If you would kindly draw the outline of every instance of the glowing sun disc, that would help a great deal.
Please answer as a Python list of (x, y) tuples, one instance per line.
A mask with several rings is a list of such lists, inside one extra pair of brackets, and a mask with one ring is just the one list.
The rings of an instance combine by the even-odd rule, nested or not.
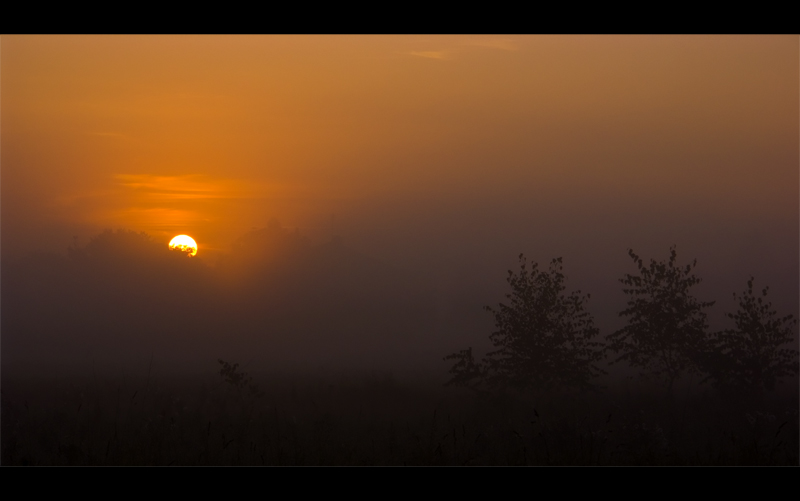
[(196, 255), (197, 251), (197, 245), (194, 239), (193, 239), (187, 235), (178, 235), (171, 240), (168, 247), (172, 250), (178, 250), (186, 253), (192, 256)]

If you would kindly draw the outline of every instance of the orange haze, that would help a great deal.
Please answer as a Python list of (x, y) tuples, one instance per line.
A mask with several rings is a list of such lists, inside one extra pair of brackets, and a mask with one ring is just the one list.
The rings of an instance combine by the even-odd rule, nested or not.
[(663, 253), (670, 243), (689, 244), (688, 252), (702, 255), (704, 246), (739, 247), (743, 241), (787, 240), (796, 259), (798, 208), (798, 37), (794, 36), (339, 36), (4, 36), (0, 41), (2, 69), (2, 209), (3, 251), (13, 253), (39, 248), (62, 250), (76, 238), (82, 243), (106, 227), (144, 231), (166, 242), (180, 232), (195, 236), (207, 256), (226, 251), (237, 237), (274, 219), (313, 238), (327, 239), (338, 233), (361, 250), (412, 266), (448, 261), (447, 255), (471, 248), (485, 262), (508, 263), (519, 251), (541, 250), (539, 260), (608, 242), (609, 251), (623, 256), (628, 245)]
[(363, 270), (370, 278), (385, 264), (416, 272), (433, 285), (441, 310), (463, 324), (448, 324), (453, 339), (425, 352), (438, 365), (443, 354), (470, 344), (463, 332), (485, 339), (487, 321), (480, 307), (502, 299), (506, 273), (521, 252), (540, 264), (562, 255), (571, 286), (593, 293), (592, 309), (613, 329), (623, 300), (617, 279), (632, 268), (626, 249), (661, 260), (676, 243), (682, 263), (697, 257), (706, 297), (720, 300), (719, 318), (750, 275), (771, 286), (780, 311), (798, 313), (800, 38), (794, 36), (4, 36), (0, 39), (0, 163), (2, 178), (2, 249), (4, 259), (34, 250), (65, 252), (69, 245), (83, 245), (107, 228), (145, 232), (164, 245), (176, 234), (191, 235), (202, 250), (193, 265), (217, 266), (230, 251), (264, 235), (323, 245), (333, 240), (380, 263)]

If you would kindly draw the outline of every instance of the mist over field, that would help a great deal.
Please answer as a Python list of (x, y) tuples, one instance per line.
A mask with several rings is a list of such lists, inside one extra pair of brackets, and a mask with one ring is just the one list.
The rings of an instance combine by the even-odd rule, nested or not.
[[(777, 318), (765, 329), (786, 350), (798, 350), (798, 328), (787, 316), (800, 317), (800, 100), (800, 45), (796, 36), (636, 36), (190, 37), (2, 36), (0, 42), (0, 372), (3, 396), (3, 463), (11, 464), (355, 464), (797, 464), (797, 391), (796, 356), (757, 342), (781, 369), (752, 368), (724, 336), (758, 331), (728, 316), (743, 306), (752, 277), (752, 313), (763, 297)], [(676, 300), (673, 330), (693, 333), (675, 352), (689, 360), (638, 363), (631, 344), (616, 342), (647, 308), (621, 316), (634, 300), (621, 280), (668, 260), (674, 247), (676, 268), (650, 282), (656, 307)], [(493, 357), (503, 330), (531, 337), (523, 359), (567, 364), (558, 370), (510, 373)], [(537, 324), (584, 325), (585, 342), (563, 341), (568, 356), (539, 344)], [(517, 311), (551, 316), (522, 327), (494, 314), (519, 299)], [(169, 240), (184, 233), (198, 242), (194, 258), (168, 248)], [(705, 445), (692, 420), (721, 429), (718, 442)], [(266, 439), (253, 423), (264, 418), (283, 430)], [(128, 439), (117, 438), (117, 416), (127, 413)], [(520, 255), (527, 259), (532, 289), (525, 290)], [(353, 450), (329, 445), (353, 432)], [(369, 453), (373, 430), (386, 449)], [(380, 424), (358, 436), (362, 418)], [(615, 427), (619, 443), (595, 433)], [(561, 257), (563, 281), (548, 266)], [(562, 440), (556, 454), (539, 440)], [(570, 364), (595, 367), (568, 375)], [(588, 425), (564, 428), (577, 415)], [(722, 436), (729, 431), (740, 438), (733, 446)]]
[(433, 340), (436, 320), (436, 296), (421, 280), (351, 250), (337, 240), (315, 246), (298, 233), (275, 225), (247, 234), (236, 243), (233, 252), (213, 266), (175, 251), (141, 233), (121, 231), (102, 233), (83, 248), (70, 249), (68, 256), (35, 254), (4, 267), (3, 282), (7, 306), (3, 321), (5, 352), (14, 354), (3, 363), (8, 373), (55, 374), (62, 369), (74, 374), (91, 370), (139, 372), (154, 359), (164, 371), (196, 371), (215, 367), (217, 358), (240, 361), (271, 371), (295, 373), (323, 368), (342, 370), (409, 370), (425, 356), (413, 355), (415, 349), (435, 343), (443, 351), (442, 340)]
[[(357, 252), (340, 238), (318, 243), (276, 222), (241, 236), (230, 253), (211, 263), (176, 252), (144, 233), (111, 229), (92, 238), (85, 246), (69, 248), (67, 253), (35, 253), (8, 261), (3, 268), (3, 370), (6, 375), (56, 375), (62, 371), (74, 375), (95, 371), (137, 374), (154, 362), (166, 373), (207, 371), (219, 358), (238, 361), (265, 372), (379, 372), (444, 381), (447, 368), (441, 357), (468, 345), (487, 352), (494, 319), (482, 308), (508, 302), (507, 270), (517, 268), (516, 258), (500, 260), (510, 266), (481, 269), (466, 252), (433, 268), (407, 268)], [(619, 314), (626, 305), (619, 278), (636, 268), (627, 255), (613, 256), (621, 271), (605, 276), (583, 263), (564, 255), (568, 287), (592, 294), (587, 304), (604, 336), (625, 325)], [(750, 275), (735, 268), (739, 279), (710, 283), (715, 273), (706, 273), (697, 294), (704, 300), (717, 301), (710, 311), (713, 328), (722, 329), (733, 323), (721, 315), (735, 310), (732, 292), (740, 293)], [(762, 269), (762, 275), (755, 274), (759, 286), (771, 285), (771, 298), (784, 314), (794, 313), (789, 298), (796, 297), (797, 289), (777, 278), (770, 284), (763, 277), (770, 272)], [(666, 259), (664, 251), (652, 258)]]

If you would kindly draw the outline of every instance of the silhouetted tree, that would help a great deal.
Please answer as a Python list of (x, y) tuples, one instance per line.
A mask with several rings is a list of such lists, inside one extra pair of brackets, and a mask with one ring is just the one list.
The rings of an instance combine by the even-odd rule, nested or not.
[(590, 388), (592, 379), (604, 372), (596, 365), (603, 357), (602, 344), (596, 341), (599, 331), (584, 306), (589, 297), (577, 291), (566, 294), (561, 257), (552, 261), (547, 271), (539, 270), (536, 262), (529, 267), (522, 253), (519, 257), (521, 270), (517, 273), (510, 271), (507, 279), (512, 291), (506, 295), (510, 304), (499, 304), (498, 308), (484, 307), (494, 316), (496, 329), (489, 337), (497, 350), (490, 352), (479, 364), (474, 360), (471, 348), (448, 356), (444, 360), (456, 360), (450, 371), (452, 378), (447, 384), (476, 387), (483, 384), (491, 388), (512, 388), (522, 390), (562, 387)]
[(707, 317), (704, 310), (715, 302), (701, 302), (692, 295), (690, 289), (702, 281), (692, 273), (697, 261), (685, 266), (677, 266), (677, 255), (674, 245), (671, 249), (668, 262), (652, 260), (647, 267), (641, 258), (629, 249), (629, 255), (637, 265), (639, 275), (626, 274), (620, 281), (624, 286), (623, 292), (629, 296), (627, 307), (619, 315), (629, 318), (628, 325), (608, 336), (608, 348), (620, 355), (614, 362), (627, 361), (631, 366), (645, 370), (641, 375), (661, 380), (671, 393), (674, 382), (684, 373), (700, 373), (700, 360), (708, 350)]
[(760, 295), (754, 292), (753, 286), (754, 278), (750, 277), (747, 283), (747, 288), (742, 295), (733, 294), (734, 300), (738, 300), (738, 311), (725, 315), (734, 321), (736, 329), (728, 329), (715, 335), (709, 359), (711, 363), (708, 369), (715, 385), (730, 388), (748, 388), (756, 390), (772, 390), (781, 378), (798, 374), (798, 351), (785, 346), (794, 340), (794, 330), (797, 320), (791, 315), (780, 317), (767, 300), (768, 287), (763, 288)]

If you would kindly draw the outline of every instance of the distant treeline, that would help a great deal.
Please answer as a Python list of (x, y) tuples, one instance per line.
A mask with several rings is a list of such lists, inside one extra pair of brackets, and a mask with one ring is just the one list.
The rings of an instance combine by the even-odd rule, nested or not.
[(489, 337), (495, 349), (477, 362), (470, 347), (448, 356), (445, 361), (453, 361), (448, 384), (482, 390), (513, 389), (525, 391), (565, 388), (596, 389), (596, 378), (604, 373), (603, 362), (627, 364), (639, 370), (641, 377), (657, 381), (671, 394), (674, 383), (682, 376), (693, 374), (722, 391), (770, 391), (784, 378), (798, 375), (798, 351), (787, 346), (795, 339), (796, 319), (791, 315), (779, 316), (768, 299), (768, 286), (757, 292), (751, 276), (743, 292), (733, 294), (738, 303), (738, 310), (727, 315), (734, 327), (720, 331), (709, 330), (706, 311), (715, 302), (702, 302), (692, 295), (692, 288), (702, 281), (694, 273), (696, 260), (684, 266), (678, 266), (676, 249), (673, 245), (667, 261), (650, 260), (649, 265), (632, 250), (627, 251), (638, 271), (620, 278), (628, 305), (619, 315), (627, 319), (627, 325), (602, 339), (592, 317), (584, 308), (590, 296), (579, 291), (567, 293), (561, 258), (554, 259), (546, 270), (520, 256), (520, 271), (508, 271), (507, 280), (511, 289), (506, 303), (484, 308), (494, 316), (496, 329)]
[[(122, 230), (102, 232), (84, 245), (71, 247), (65, 254), (34, 253), (21, 258), (2, 261), (2, 299), (3, 371), (17, 374), (72, 373), (85, 374), (90, 368), (112, 372), (145, 370), (151, 357), (180, 372), (202, 370), (220, 358), (252, 362), (270, 369), (300, 372), (338, 364), (365, 370), (409, 357), (407, 352), (429, 333), (418, 326), (429, 325), (434, 314), (429, 295), (409, 276), (348, 248), (336, 239), (316, 245), (298, 233), (275, 223), (244, 235), (213, 267), (200, 253), (195, 258), (169, 249), (167, 244), (142, 233)], [(440, 344), (432, 361), (446, 348)]]
[[(117, 370), (124, 364), (146, 366), (153, 355), (169, 364), (204, 367), (220, 358), (299, 372), (325, 365), (360, 370), (411, 367), (428, 357), (441, 374), (438, 358), (464, 340), (438, 309), (441, 300), (427, 282), (355, 252), (336, 240), (317, 245), (275, 223), (243, 236), (214, 268), (144, 234), (127, 231), (105, 231), (84, 246), (69, 248), (66, 255), (32, 254), (24, 259), (2, 262), (3, 372), (42, 374), (70, 364), (84, 373), (88, 361)], [(593, 389), (610, 364), (631, 367), (670, 390), (681, 377), (691, 374), (721, 390), (738, 389), (769, 390), (786, 377), (798, 374), (798, 351), (789, 346), (796, 337), (796, 318), (777, 314), (768, 298), (768, 288), (757, 289), (752, 276), (741, 293), (734, 294), (739, 309), (729, 314), (730, 328), (718, 332), (709, 329), (706, 312), (714, 303), (697, 300), (692, 289), (701, 281), (694, 273), (696, 262), (679, 266), (674, 246), (667, 260), (646, 262), (630, 250), (637, 271), (620, 279), (628, 306), (619, 313), (628, 323), (614, 333), (601, 333), (586, 306), (590, 295), (566, 290), (562, 259), (554, 259), (546, 269), (520, 255), (520, 270), (508, 273), (507, 302), (485, 309), (494, 317), (495, 329), (489, 337), (495, 349), (477, 361), (471, 347), (446, 357), (451, 364), (449, 384), (477, 389), (546, 390), (556, 388)]]

